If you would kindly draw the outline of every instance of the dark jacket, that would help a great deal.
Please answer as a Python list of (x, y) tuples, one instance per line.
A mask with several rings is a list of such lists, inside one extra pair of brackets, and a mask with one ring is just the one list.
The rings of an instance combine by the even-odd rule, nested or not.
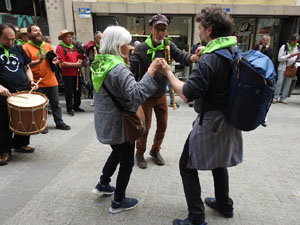
[[(149, 49), (148, 45), (144, 42), (143, 42), (135, 48), (133, 55), (130, 56), (130, 63), (131, 69), (136, 79), (136, 80), (140, 80), (142, 77), (147, 71), (152, 61), (152, 54), (147, 54), (147, 50)], [(178, 48), (175, 44), (171, 42), (170, 45), (170, 50), (171, 58), (178, 62), (187, 66), (191, 64), (192, 63), (190, 59), (191, 54), (183, 52), (183, 51)], [(158, 72), (157, 72), (154, 77), (155, 81), (159, 84), (159, 89), (151, 96), (154, 97), (161, 97), (166, 91), (166, 86), (168, 82), (168, 79), (163, 75)], [(161, 50), (156, 52), (155, 58), (165, 58), (165, 55), (163, 50)]]
[[(265, 46), (264, 45), (261, 51), (262, 53), (266, 55), (272, 60), (273, 56), (272, 49), (269, 47), (267, 50)], [(259, 45), (256, 45), (254, 48), (254, 50), (259, 50)]]
[(200, 59), (196, 63), (191, 74), (190, 73), (189, 79), (183, 87), (183, 93), (186, 98), (190, 101), (195, 100), (194, 108), (197, 113), (201, 114), (201, 107), (204, 95), (205, 96), (204, 105), (204, 110), (205, 112), (217, 110), (221, 110), (225, 108), (227, 104), (229, 91), (230, 82), (230, 78), (232, 73), (232, 69), (229, 60), (226, 59), (214, 53), (202, 55)]

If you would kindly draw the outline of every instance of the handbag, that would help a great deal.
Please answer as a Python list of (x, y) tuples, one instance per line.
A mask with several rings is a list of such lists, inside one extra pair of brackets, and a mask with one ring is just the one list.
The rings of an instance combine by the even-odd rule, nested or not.
[(143, 110), (141, 106), (139, 106), (136, 112), (129, 112), (125, 111), (123, 107), (118, 101), (114, 95), (108, 90), (104, 83), (102, 85), (108, 94), (112, 99), (117, 108), (122, 112), (123, 122), (124, 120), (125, 136), (125, 141), (132, 144), (139, 138), (143, 136), (146, 130), (145, 120), (145, 116)]
[(287, 66), (285, 71), (284, 76), (291, 77), (295, 77), (297, 73), (298, 68), (295, 66), (295, 63), (289, 66)]
[[(285, 71), (284, 76), (289, 77), (295, 77), (297, 73), (298, 68), (296, 67), (295, 66), (296, 60), (292, 65), (288, 66), (286, 66), (286, 70)], [(287, 55), (288, 53), (288, 45), (285, 45), (285, 49)], [(286, 63), (287, 65), (287, 62)]]

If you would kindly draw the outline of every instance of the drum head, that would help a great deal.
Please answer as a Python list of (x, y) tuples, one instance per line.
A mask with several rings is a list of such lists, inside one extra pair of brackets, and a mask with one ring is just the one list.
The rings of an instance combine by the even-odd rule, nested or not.
[(29, 96), (27, 92), (23, 93), (16, 93), (7, 98), (7, 102), (12, 105), (24, 108), (31, 107), (35, 107), (44, 104), (47, 100), (44, 96), (38, 93), (31, 93)]

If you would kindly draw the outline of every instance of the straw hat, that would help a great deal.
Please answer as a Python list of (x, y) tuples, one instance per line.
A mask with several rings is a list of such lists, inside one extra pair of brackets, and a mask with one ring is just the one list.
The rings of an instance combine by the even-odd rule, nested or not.
[(19, 32), (17, 32), (17, 39), (20, 39), (20, 36), (23, 34), (27, 34), (27, 28), (20, 28)]
[(67, 29), (65, 29), (61, 31), (59, 37), (58, 35), (58, 40), (62, 40), (63, 36), (68, 35), (69, 34), (74, 35), (74, 32), (66, 30)]
[(20, 29), (19, 33), (22, 34), (27, 33), (27, 28), (20, 28)]

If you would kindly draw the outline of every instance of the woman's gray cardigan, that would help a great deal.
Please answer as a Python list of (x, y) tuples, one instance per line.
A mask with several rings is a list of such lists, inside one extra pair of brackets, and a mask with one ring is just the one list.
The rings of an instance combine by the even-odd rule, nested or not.
[[(105, 78), (104, 83), (107, 88), (116, 98), (126, 111), (136, 112), (139, 105), (147, 100), (159, 87), (157, 83), (148, 72), (146, 73), (140, 81), (136, 82), (132, 73), (128, 67), (123, 64), (120, 64), (110, 70)], [(121, 111), (116, 106), (103, 87), (101, 86), (98, 93), (94, 93), (94, 109), (95, 127), (98, 139), (101, 143), (110, 145), (121, 144), (125, 142), (125, 133), (124, 124)]]

